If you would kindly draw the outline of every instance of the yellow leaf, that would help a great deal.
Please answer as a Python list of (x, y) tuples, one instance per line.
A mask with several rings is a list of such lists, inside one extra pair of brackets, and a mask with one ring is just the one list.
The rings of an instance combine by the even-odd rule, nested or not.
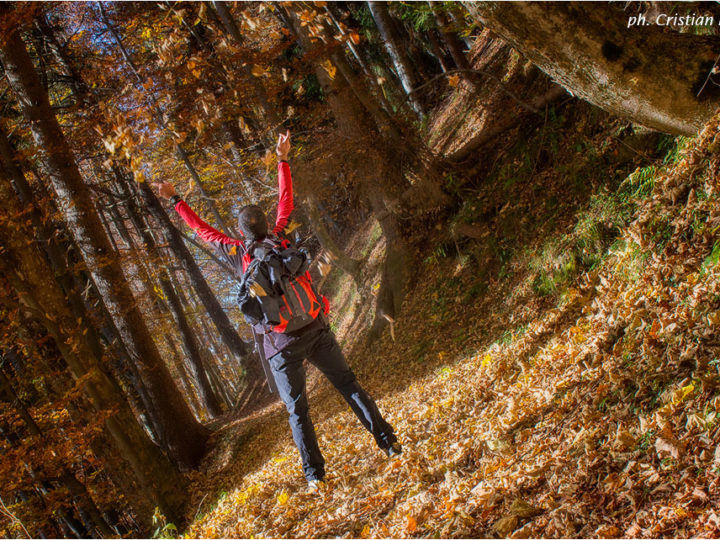
[(448, 77), (448, 84), (452, 87), (457, 87), (459, 83), (459, 79), (460, 79), (459, 75), (452, 75)]
[(364, 538), (368, 538), (370, 535), (370, 528), (369, 524), (366, 524), (363, 528), (360, 534), (361, 537)]
[(681, 387), (679, 393), (678, 397), (678, 401), (682, 401), (683, 400), (690, 394), (694, 391), (695, 387), (693, 383), (690, 383), (689, 385)]
[(272, 460), (276, 463), (281, 463), (285, 461), (287, 461), (288, 458), (286, 457), (277, 457)]
[(263, 159), (263, 162), (267, 169), (268, 168), (269, 168), (275, 158), (274, 153), (268, 150), (265, 155)]
[(486, 354), (483, 359), (481, 363), (482, 368), (483, 367), (487, 367), (491, 362), (491, 356), (488, 354)]
[(281, 505), (285, 505), (287, 502), (289, 498), (289, 496), (287, 492), (283, 491), (277, 498), (278, 503)]
[(236, 255), (237, 253), (237, 246), (235, 245), (229, 250), (229, 254), (232, 255)]
[(256, 77), (260, 77), (264, 75), (265, 71), (262, 66), (256, 64), (252, 67), (251, 71), (252, 75)]
[(288, 235), (300, 226), (300, 224), (294, 221), (289, 223), (286, 227), (283, 232)]
[(326, 71), (331, 79), (334, 79), (337, 69), (332, 63), (329, 59), (324, 62), (323, 62), (322, 66)]

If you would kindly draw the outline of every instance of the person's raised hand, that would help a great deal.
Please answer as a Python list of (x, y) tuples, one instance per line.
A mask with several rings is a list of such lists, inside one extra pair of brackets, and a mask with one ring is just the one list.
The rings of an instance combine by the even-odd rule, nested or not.
[(290, 141), (290, 133), (288, 129), (285, 134), (279, 134), (278, 141), (276, 147), (276, 152), (278, 159), (282, 160), (286, 160), (288, 156), (290, 149), (291, 144)]
[(172, 183), (157, 183), (155, 185), (157, 189), (160, 196), (166, 199), (168, 199), (176, 195), (177, 195), (176, 191)]

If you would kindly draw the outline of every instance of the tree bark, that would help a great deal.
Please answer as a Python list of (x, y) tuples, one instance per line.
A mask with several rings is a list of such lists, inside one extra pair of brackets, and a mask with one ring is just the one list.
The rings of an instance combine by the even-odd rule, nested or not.
[(396, 72), (404, 90), (408, 97), (414, 111), (420, 116), (424, 113), (423, 108), (416, 95), (412, 93), (414, 83), (413, 70), (412, 65), (405, 51), (405, 48), (398, 38), (394, 27), (394, 23), (390, 15), (385, 2), (371, 1), (367, 1), (368, 7), (379, 31), (381, 38), (395, 68)]
[(464, 52), (460, 41), (455, 32), (450, 28), (442, 6), (432, 0), (428, 2), (435, 18), (438, 28), (457, 68), (462, 69), (471, 69)]
[(442, 71), (444, 73), (448, 72), (450, 68), (447, 63), (445, 57), (444, 53), (434, 30), (430, 29), (428, 32), (428, 37), (430, 41), (431, 51), (439, 63)]
[(306, 207), (308, 215), (312, 223), (312, 227), (321, 245), (330, 255), (337, 266), (352, 277), (356, 284), (360, 284), (360, 275), (362, 267), (362, 261), (354, 259), (348, 255), (337, 245), (324, 224), (318, 208), (318, 201), (316, 196), (312, 192), (307, 195), (307, 203)]
[(169, 452), (185, 467), (195, 467), (202, 457), (208, 434), (206, 429), (196, 421), (187, 405), (183, 400), (158, 352), (141, 314), (134, 300), (129, 286), (119, 266), (112, 263), (112, 251), (107, 237), (102, 234), (102, 227), (88, 190), (81, 177), (74, 159), (50, 106), (47, 95), (42, 89), (19, 32), (15, 29), (0, 46), (0, 59), (4, 64), (6, 76), (17, 98), (23, 114), (29, 123), (42, 162), (58, 196), (65, 219), (73, 235), (96, 285), (133, 360), (139, 368), (164, 429)]
[[(211, 387), (207, 372), (203, 364), (200, 345), (196, 336), (191, 327), (179, 298), (171, 282), (167, 269), (158, 268), (158, 279), (170, 313), (177, 328), (184, 347), (188, 356), (190, 370), (197, 383), (201, 399), (211, 417), (215, 417), (223, 413), (218, 397)], [(134, 227), (142, 239), (148, 254), (156, 260), (160, 260), (161, 256), (157, 247), (155, 240), (140, 215), (139, 211), (129, 198), (126, 210)]]
[(720, 88), (708, 80), (720, 49), (720, 37), (687, 33), (667, 32), (653, 21), (628, 29), (629, 12), (623, 11), (622, 5), (609, 3), (517, 2), (464, 2), (474, 18), (498, 34), (571, 93), (611, 113), (656, 130), (674, 134), (694, 135), (703, 124), (712, 117), (720, 102)]
[[(517, 126), (524, 120), (527, 121), (529, 115), (526, 108), (521, 115), (506, 115), (504, 120), (490, 126), (486, 129), (480, 131), (466, 140), (464, 144), (451, 153), (446, 156), (446, 161), (450, 163), (458, 163), (468, 158), (479, 149), (492, 141), (507, 131)], [(565, 97), (569, 97), (567, 91), (561, 86), (554, 85), (546, 92), (529, 101), (529, 105), (533, 108), (540, 109)]]
[[(94, 407), (100, 412), (116, 411), (104, 421), (107, 431), (116, 444), (122, 456), (127, 459), (135, 472), (142, 491), (136, 494), (134, 505), (139, 511), (144, 523), (149, 524), (154, 504), (159, 504), (169, 517), (180, 518), (184, 498), (177, 487), (185, 482), (172, 467), (167, 459), (149, 439), (135, 419), (118, 388), (103, 371), (82, 328), (67, 305), (62, 290), (46, 277), (51, 271), (41, 254), (32, 243), (28, 244), (22, 230), (3, 225), (0, 229), (0, 244), (3, 248), (3, 255), (0, 259), (0, 270), (17, 292), (24, 306), (35, 314), (44, 324), (66, 362), (74, 378), (87, 380), (83, 387)], [(19, 210), (7, 185), (0, 183), (0, 195), (11, 213)]]
[(173, 224), (151, 188), (145, 184), (141, 184), (139, 188), (147, 209), (155, 218), (169, 246), (180, 262), (219, 333), (222, 340), (228, 347), (239, 362), (243, 365), (248, 381), (264, 377), (258, 362), (251, 355), (250, 349), (245, 345), (207, 283), (200, 269), (183, 241), (182, 236), (178, 230)]

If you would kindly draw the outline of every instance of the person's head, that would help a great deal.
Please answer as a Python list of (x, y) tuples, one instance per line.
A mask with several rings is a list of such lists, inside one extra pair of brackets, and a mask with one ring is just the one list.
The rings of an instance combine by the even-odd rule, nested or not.
[(262, 209), (256, 205), (246, 205), (240, 209), (238, 217), (238, 226), (246, 238), (253, 240), (261, 240), (267, 235), (268, 231), (267, 219)]

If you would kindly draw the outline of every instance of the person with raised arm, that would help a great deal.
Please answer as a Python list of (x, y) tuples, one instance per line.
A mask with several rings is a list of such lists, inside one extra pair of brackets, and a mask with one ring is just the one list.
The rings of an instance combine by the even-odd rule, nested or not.
[[(382, 416), (375, 402), (359, 384), (332, 332), (327, 321), (329, 306), (327, 299), (315, 291), (305, 265), (298, 270), (299, 274), (284, 282), (298, 295), (290, 301), (283, 294), (281, 308), (271, 317), (265, 314), (263, 320), (253, 325), (254, 332), (262, 336), (262, 347), (279, 394), (287, 409), (293, 438), (301, 457), (303, 471), (312, 493), (325, 487), (325, 461), (319, 448), (315, 431), (309, 412), (303, 361), (307, 359), (321, 371), (342, 395), (363, 425), (373, 436), (378, 446), (389, 457), (400, 455), (402, 450), (392, 427)], [(169, 199), (174, 209), (202, 240), (214, 246), (220, 254), (233, 268), (242, 288), (249, 280), (250, 271), (257, 271), (262, 258), (274, 253), (288, 260), (299, 250), (293, 250), (290, 242), (283, 234), (294, 208), (292, 181), (288, 158), (291, 145), (289, 131), (280, 135), (277, 142), (279, 198), (275, 223), (271, 230), (266, 215), (258, 205), (244, 205), (238, 213), (238, 227), (244, 238), (235, 239), (215, 229), (202, 220), (177, 193), (172, 183), (158, 184), (159, 196)], [(248, 301), (267, 300), (269, 295), (255, 282), (249, 288)]]

